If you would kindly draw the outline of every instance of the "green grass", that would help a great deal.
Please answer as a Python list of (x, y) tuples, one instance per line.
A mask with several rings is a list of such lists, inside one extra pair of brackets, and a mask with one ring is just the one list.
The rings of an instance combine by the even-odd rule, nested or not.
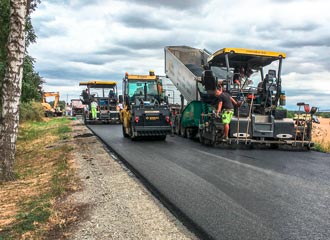
[(59, 138), (62, 140), (68, 139), (69, 137), (69, 135), (67, 133), (71, 132), (71, 128), (69, 126), (65, 125), (64, 126), (60, 126), (56, 131), (57, 135), (59, 135)]
[(28, 201), (23, 201), (19, 203), (20, 210), (16, 216), (15, 215), (16, 220), (13, 224), (5, 228), (0, 234), (0, 240), (9, 239), (19, 239), (22, 234), (29, 231), (33, 231), (37, 230), (39, 224), (47, 222), (51, 214), (51, 203), (50, 205), (51, 195), (46, 193)]
[(55, 118), (51, 120), (46, 122), (26, 122), (23, 129), (19, 129), (19, 131), (18, 140), (23, 141), (31, 141), (35, 139), (39, 138), (45, 135), (50, 132), (55, 135), (59, 136), (59, 138), (63, 140), (68, 138), (68, 133), (72, 131), (71, 127), (69, 126), (70, 122), (70, 120), (66, 118)]
[(38, 197), (38, 198), (25, 203), (21, 203), (21, 210), (16, 216), (17, 223), (12, 227), (14, 228), (16, 233), (21, 234), (25, 232), (30, 231), (36, 230), (36, 227), (38, 223), (44, 223), (48, 221), (50, 214), (51, 216), (51, 211), (50, 207), (51, 207), (49, 195), (44, 195)]
[(64, 173), (69, 169), (69, 165), (67, 159), (67, 154), (72, 150), (71, 148), (67, 146), (63, 146), (62, 148), (61, 146), (61, 153), (56, 162), (56, 167), (51, 179), (51, 193), (53, 197), (56, 197), (61, 195), (67, 190), (71, 175), (65, 175)]
[(27, 231), (31, 231), (36, 230), (36, 223), (43, 223), (47, 222), (51, 214), (51, 207), (50, 200), (60, 196), (67, 190), (70, 179), (70, 174), (68, 177), (65, 173), (69, 168), (67, 156), (72, 149), (72, 148), (64, 145), (56, 150), (60, 153), (56, 161), (56, 166), (52, 174), (50, 185), (50, 189), (47, 193), (40, 196), (36, 199), (21, 204), (21, 211), (17, 214), (16, 218), (18, 222), (14, 227), (16, 232), (21, 234)]
[[(56, 118), (46, 122), (27, 122), (19, 131), (19, 141), (23, 144), (32, 144), (30, 152), (25, 152), (21, 158), (24, 159), (29, 159), (29, 162), (22, 162), (20, 167), (16, 173), (16, 176), (20, 179), (24, 179), (25, 177), (34, 178), (38, 178), (39, 174), (39, 170), (37, 166), (31, 167), (31, 161), (37, 163), (39, 160), (38, 156), (53, 156), (51, 160), (54, 164), (52, 168), (48, 173), (50, 177), (50, 180), (45, 191), (36, 196), (23, 199), (18, 205), (19, 209), (17, 215), (15, 216), (16, 220), (12, 225), (8, 226), (0, 232), (0, 240), (15, 239), (20, 239), (25, 232), (32, 231), (35, 233), (33, 239), (37, 238), (43, 234), (42, 230), (40, 230), (40, 225), (46, 223), (53, 212), (51, 203), (55, 199), (63, 195), (70, 187), (70, 182), (74, 176), (73, 172), (69, 171), (69, 165), (68, 161), (70, 152), (73, 148), (65, 143), (48, 150), (39, 146), (33, 146), (33, 140), (39, 139), (45, 139), (49, 136), (58, 136), (60, 140), (69, 138), (69, 134), (72, 130), (70, 126), (70, 120), (63, 118)], [(29, 188), (29, 184), (27, 183), (26, 187)]]

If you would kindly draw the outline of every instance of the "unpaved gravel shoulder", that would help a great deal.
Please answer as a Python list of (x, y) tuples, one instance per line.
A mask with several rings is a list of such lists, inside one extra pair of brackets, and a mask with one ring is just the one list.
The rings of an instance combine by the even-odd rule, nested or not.
[(72, 202), (71, 204), (79, 206), (88, 206), (87, 215), (71, 228), (71, 233), (69, 239), (198, 239), (190, 232), (165, 208), (160, 203), (156, 198), (152, 196), (130, 171), (123, 166), (120, 162), (115, 160), (100, 141), (83, 125), (78, 120), (73, 125), (74, 151), (74, 156), (78, 177), (82, 183), (82, 190), (71, 195), (67, 200)]

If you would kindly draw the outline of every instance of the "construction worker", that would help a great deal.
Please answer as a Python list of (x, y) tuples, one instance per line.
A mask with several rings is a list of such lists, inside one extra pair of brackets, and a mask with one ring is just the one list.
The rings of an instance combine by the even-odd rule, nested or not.
[(97, 118), (97, 109), (98, 105), (96, 100), (94, 99), (96, 98), (93, 98), (91, 103), (91, 107), (92, 117), (94, 120)]
[(66, 114), (67, 116), (71, 116), (72, 114), (71, 115), (72, 111), (72, 108), (69, 104), (68, 102), (66, 105)]
[(238, 106), (238, 102), (229, 95), (229, 94), (225, 92), (224, 93), (222, 88), (218, 88), (215, 92), (215, 97), (216, 95), (218, 103), (217, 107), (216, 116), (219, 116), (220, 112), (222, 112), (222, 122), (224, 125), (224, 139), (228, 140), (229, 130), (229, 125), (231, 121), (234, 111), (234, 105)]

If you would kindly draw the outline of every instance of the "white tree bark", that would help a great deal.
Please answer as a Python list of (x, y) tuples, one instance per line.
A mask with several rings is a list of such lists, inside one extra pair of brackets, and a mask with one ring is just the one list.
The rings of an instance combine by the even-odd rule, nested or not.
[(19, 102), (21, 94), (21, 90), (23, 73), (23, 62), (25, 51), (25, 22), (27, 11), (27, 0), (10, 0), (10, 30), (7, 48), (8, 54), (6, 70), (2, 88), (2, 113), (0, 119), (0, 177), (0, 181), (8, 181), (14, 179), (14, 173), (13, 169), (15, 157), (17, 136), (18, 135), (19, 115)]

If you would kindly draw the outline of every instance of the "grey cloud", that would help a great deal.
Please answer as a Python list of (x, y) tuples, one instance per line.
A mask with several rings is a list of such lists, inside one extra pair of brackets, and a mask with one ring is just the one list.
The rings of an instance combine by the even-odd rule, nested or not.
[(284, 91), (286, 90), (286, 95), (289, 96), (301, 96), (303, 100), (304, 97), (317, 96), (319, 98), (324, 98), (329, 97), (329, 94), (322, 92), (314, 90), (310, 90), (310, 89), (306, 87), (307, 88), (301, 89), (303, 88), (295, 89), (283, 89)]
[(52, 4), (55, 4), (68, 5), (72, 7), (84, 7), (89, 5), (93, 5), (98, 2), (100, 1), (96, 0), (81, 0), (72, 2), (71, 0), (52, 0)]
[(307, 32), (316, 30), (321, 27), (318, 23), (308, 21), (299, 23), (299, 25), (294, 25), (290, 24), (286, 25), (281, 24), (279, 21), (275, 20), (271, 22), (272, 23), (258, 25), (256, 28), (257, 31), (264, 32), (269, 32), (274, 34), (275, 30), (277, 32), (289, 31), (294, 32)]
[(47, 85), (56, 86), (68, 86), (72, 86), (72, 84), (70, 85), (68, 81), (66, 85), (63, 81), (50, 82), (47, 79), (61, 79), (74, 80), (79, 79), (79, 81), (82, 81), (98, 79), (108, 80), (106, 79), (120, 81), (123, 77), (124, 73), (112, 73), (93, 71), (85, 71), (81, 69), (66, 68), (60, 67), (55, 67), (52, 69), (44, 69), (42, 72), (43, 77), (46, 79), (46, 82)]
[(207, 0), (203, 1), (197, 0), (165, 0), (167, 1), (161, 0), (127, 0), (128, 3), (132, 3), (132, 2), (145, 5), (156, 7), (166, 7), (179, 10), (192, 9), (197, 9), (208, 2)]
[(301, 0), (271, 0), (271, 2), (278, 3), (282, 3), (297, 2), (301, 2)]
[(57, 79), (51, 79), (51, 78), (45, 81), (45, 83), (49, 86), (75, 86), (77, 84), (75, 80), (71, 80), (65, 79), (61, 80)]
[(103, 58), (99, 58), (94, 56), (85, 55), (83, 56), (73, 56), (69, 58), (70, 63), (71, 62), (82, 63), (93, 65), (103, 65), (108, 62)]
[(285, 38), (290, 38), (290, 39), (295, 36), (301, 36), (302, 33), (308, 33), (311, 35), (313, 35), (312, 31), (316, 31), (321, 27), (319, 24), (311, 22), (307, 22), (301, 23), (298, 25), (293, 25), (287, 26), (283, 25), (275, 20), (273, 22), (266, 24), (266, 23), (256, 26), (255, 30), (259, 36), (263, 39), (268, 40), (272, 40), (276, 39), (285, 41)]
[(136, 50), (149, 49), (158, 49), (162, 48), (167, 45), (169, 45), (170, 41), (165, 39), (147, 39), (149, 38), (143, 39), (138, 39), (130, 38), (132, 39), (121, 40), (115, 43), (128, 47), (126, 48), (128, 48)]
[(97, 54), (104, 55), (102, 54), (109, 55), (129, 55), (133, 53), (132, 51), (124, 47), (119, 46), (115, 46), (113, 47), (103, 48), (96, 52), (94, 53)]
[[(123, 61), (126, 57), (127, 59), (127, 55), (114, 55), (110, 53), (111, 54), (93, 54), (75, 55), (71, 55), (67, 60), (71, 62), (82, 63), (93, 65), (103, 65), (110, 62)], [(129, 56), (132, 58), (136, 57), (138, 56), (131, 56), (133, 55)]]
[(135, 15), (130, 14), (120, 15), (117, 18), (117, 20), (125, 25), (125, 26), (135, 28), (142, 28), (161, 29), (168, 29), (170, 28), (168, 24), (162, 19), (161, 18), (157, 19), (153, 16), (147, 13), (143, 14), (139, 14)]
[[(288, 59), (283, 61), (283, 68), (282, 73), (283, 75), (294, 72), (301, 74), (309, 74), (312, 72), (318, 72), (327, 70), (323, 63), (321, 62), (314, 62), (314, 65), (311, 67), (306, 67), (305, 63), (307, 63), (308, 62), (304, 59), (300, 59), (293, 61)], [(307, 79), (303, 79), (301, 80), (305, 80)]]
[(305, 22), (307, 23), (302, 23), (298, 25), (292, 26), (283, 26), (279, 28), (286, 31), (288, 30), (293, 31), (302, 31), (306, 32), (315, 30), (319, 28), (321, 26), (318, 24), (310, 22)]
[(132, 50), (133, 52), (137, 50), (157, 50), (162, 49), (166, 46), (184, 45), (193, 46), (199, 46), (201, 39), (196, 38), (191, 35), (190, 32), (186, 33), (183, 33), (179, 31), (164, 31), (161, 35), (156, 33), (154, 34), (149, 34), (148, 37), (142, 38), (134, 38), (120, 39), (116, 40), (115, 44), (120, 45)]
[(293, 39), (285, 41), (283, 41), (280, 45), (280, 46), (288, 48), (299, 48), (308, 46), (312, 46), (316, 47), (325, 46), (330, 47), (330, 38), (328, 35), (327, 37), (318, 39), (314, 37), (312, 37), (309, 39), (303, 38), (305, 39), (298, 38), (300, 39)]
[[(293, 89), (283, 89), (286, 93), (287, 99), (287, 103), (286, 108), (290, 109), (291, 110), (298, 110), (297, 103), (298, 102), (304, 102), (309, 105), (318, 107), (321, 109), (327, 109), (329, 108), (328, 104), (329, 94), (323, 93), (319, 91), (313, 91), (309, 89), (302, 89), (300, 88), (299, 90)], [(295, 99), (297, 100), (289, 100), (293, 97), (297, 98)]]
[[(50, 22), (55, 20), (56, 19), (55, 16), (48, 15), (36, 16), (35, 17), (32, 13), (33, 24), (35, 27), (35, 25), (40, 23), (41, 22)], [(42, 8), (41, 10), (43, 10)]]
[(33, 24), (35, 25), (34, 27), (38, 37), (41, 38), (47, 38), (51, 36), (51, 37), (58, 36), (62, 36), (62, 37), (66, 35), (67, 34), (67, 30), (59, 26), (54, 26), (50, 27), (46, 26), (41, 22), (37, 23), (39, 24)]

